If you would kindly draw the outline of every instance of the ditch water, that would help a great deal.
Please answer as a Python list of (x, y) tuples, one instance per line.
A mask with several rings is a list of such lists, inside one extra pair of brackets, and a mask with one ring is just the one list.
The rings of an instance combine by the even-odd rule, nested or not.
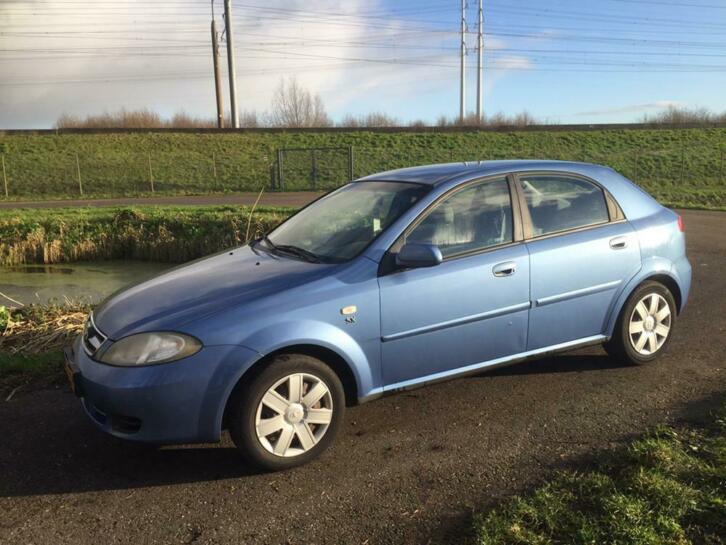
[(174, 266), (174, 264), (136, 261), (107, 261), (87, 263), (82, 262), (50, 265), (27, 265), (8, 267), (0, 267), (0, 306), (16, 306), (3, 295), (25, 304), (46, 304), (54, 301), (61, 303), (67, 300), (94, 304), (120, 288), (143, 280)]

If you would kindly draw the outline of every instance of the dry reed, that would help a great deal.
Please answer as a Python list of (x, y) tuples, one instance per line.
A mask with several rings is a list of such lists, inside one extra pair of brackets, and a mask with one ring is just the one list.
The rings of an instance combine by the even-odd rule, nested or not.
[(43, 307), (33, 305), (11, 311), (5, 328), (0, 335), (0, 350), (14, 354), (38, 354), (62, 348), (72, 342), (73, 338), (81, 333), (88, 313), (88, 308), (80, 305)]

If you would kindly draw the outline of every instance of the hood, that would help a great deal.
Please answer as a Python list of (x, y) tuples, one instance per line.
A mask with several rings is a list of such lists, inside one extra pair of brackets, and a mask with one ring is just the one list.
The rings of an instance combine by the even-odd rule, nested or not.
[(184, 324), (213, 312), (298, 286), (328, 274), (332, 265), (310, 263), (286, 257), (273, 256), (262, 251), (257, 252), (247, 246), (211, 256), (170, 270), (160, 275), (117, 292), (104, 301), (94, 312), (94, 321), (99, 330), (114, 341), (130, 334), (146, 331), (178, 330)]

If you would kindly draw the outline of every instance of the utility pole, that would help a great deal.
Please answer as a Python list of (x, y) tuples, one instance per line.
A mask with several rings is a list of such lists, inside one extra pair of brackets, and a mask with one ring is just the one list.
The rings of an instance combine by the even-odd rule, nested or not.
[(465, 81), (466, 59), (466, 0), (461, 0), (461, 50), (460, 54), (461, 56), (460, 63), (461, 61), (460, 76), (460, 122), (463, 124), (466, 113), (465, 94)]
[(230, 96), (231, 108), (232, 124), (234, 128), (239, 128), (239, 120), (236, 89), (236, 73), (234, 51), (233, 35), (231, 11), (231, 0), (225, 0), (225, 27), (227, 44), (228, 66), (228, 73), (230, 88)]
[(479, 0), (478, 19), (478, 43), (477, 47), (478, 57), (477, 76), (478, 74), (477, 87), (477, 118), (480, 124), (483, 120), (483, 0)]
[(217, 109), (217, 125), (219, 129), (224, 128), (224, 113), (222, 87), (221, 75), (219, 65), (219, 48), (218, 37), (215, 20), (213, 19), (211, 23), (212, 42), (213, 50), (213, 62), (215, 82), (216, 101)]

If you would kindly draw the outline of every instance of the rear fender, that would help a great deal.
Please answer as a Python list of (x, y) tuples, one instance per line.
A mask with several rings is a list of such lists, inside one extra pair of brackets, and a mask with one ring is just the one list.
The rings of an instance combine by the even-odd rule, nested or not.
[(649, 278), (659, 275), (667, 276), (673, 279), (682, 291), (682, 284), (675, 271), (671, 261), (660, 257), (652, 257), (644, 260), (641, 268), (625, 285), (621, 291), (615, 303), (610, 310), (606, 322), (605, 333), (608, 337), (612, 337), (617, 320), (626, 302), (630, 295), (638, 286)]

